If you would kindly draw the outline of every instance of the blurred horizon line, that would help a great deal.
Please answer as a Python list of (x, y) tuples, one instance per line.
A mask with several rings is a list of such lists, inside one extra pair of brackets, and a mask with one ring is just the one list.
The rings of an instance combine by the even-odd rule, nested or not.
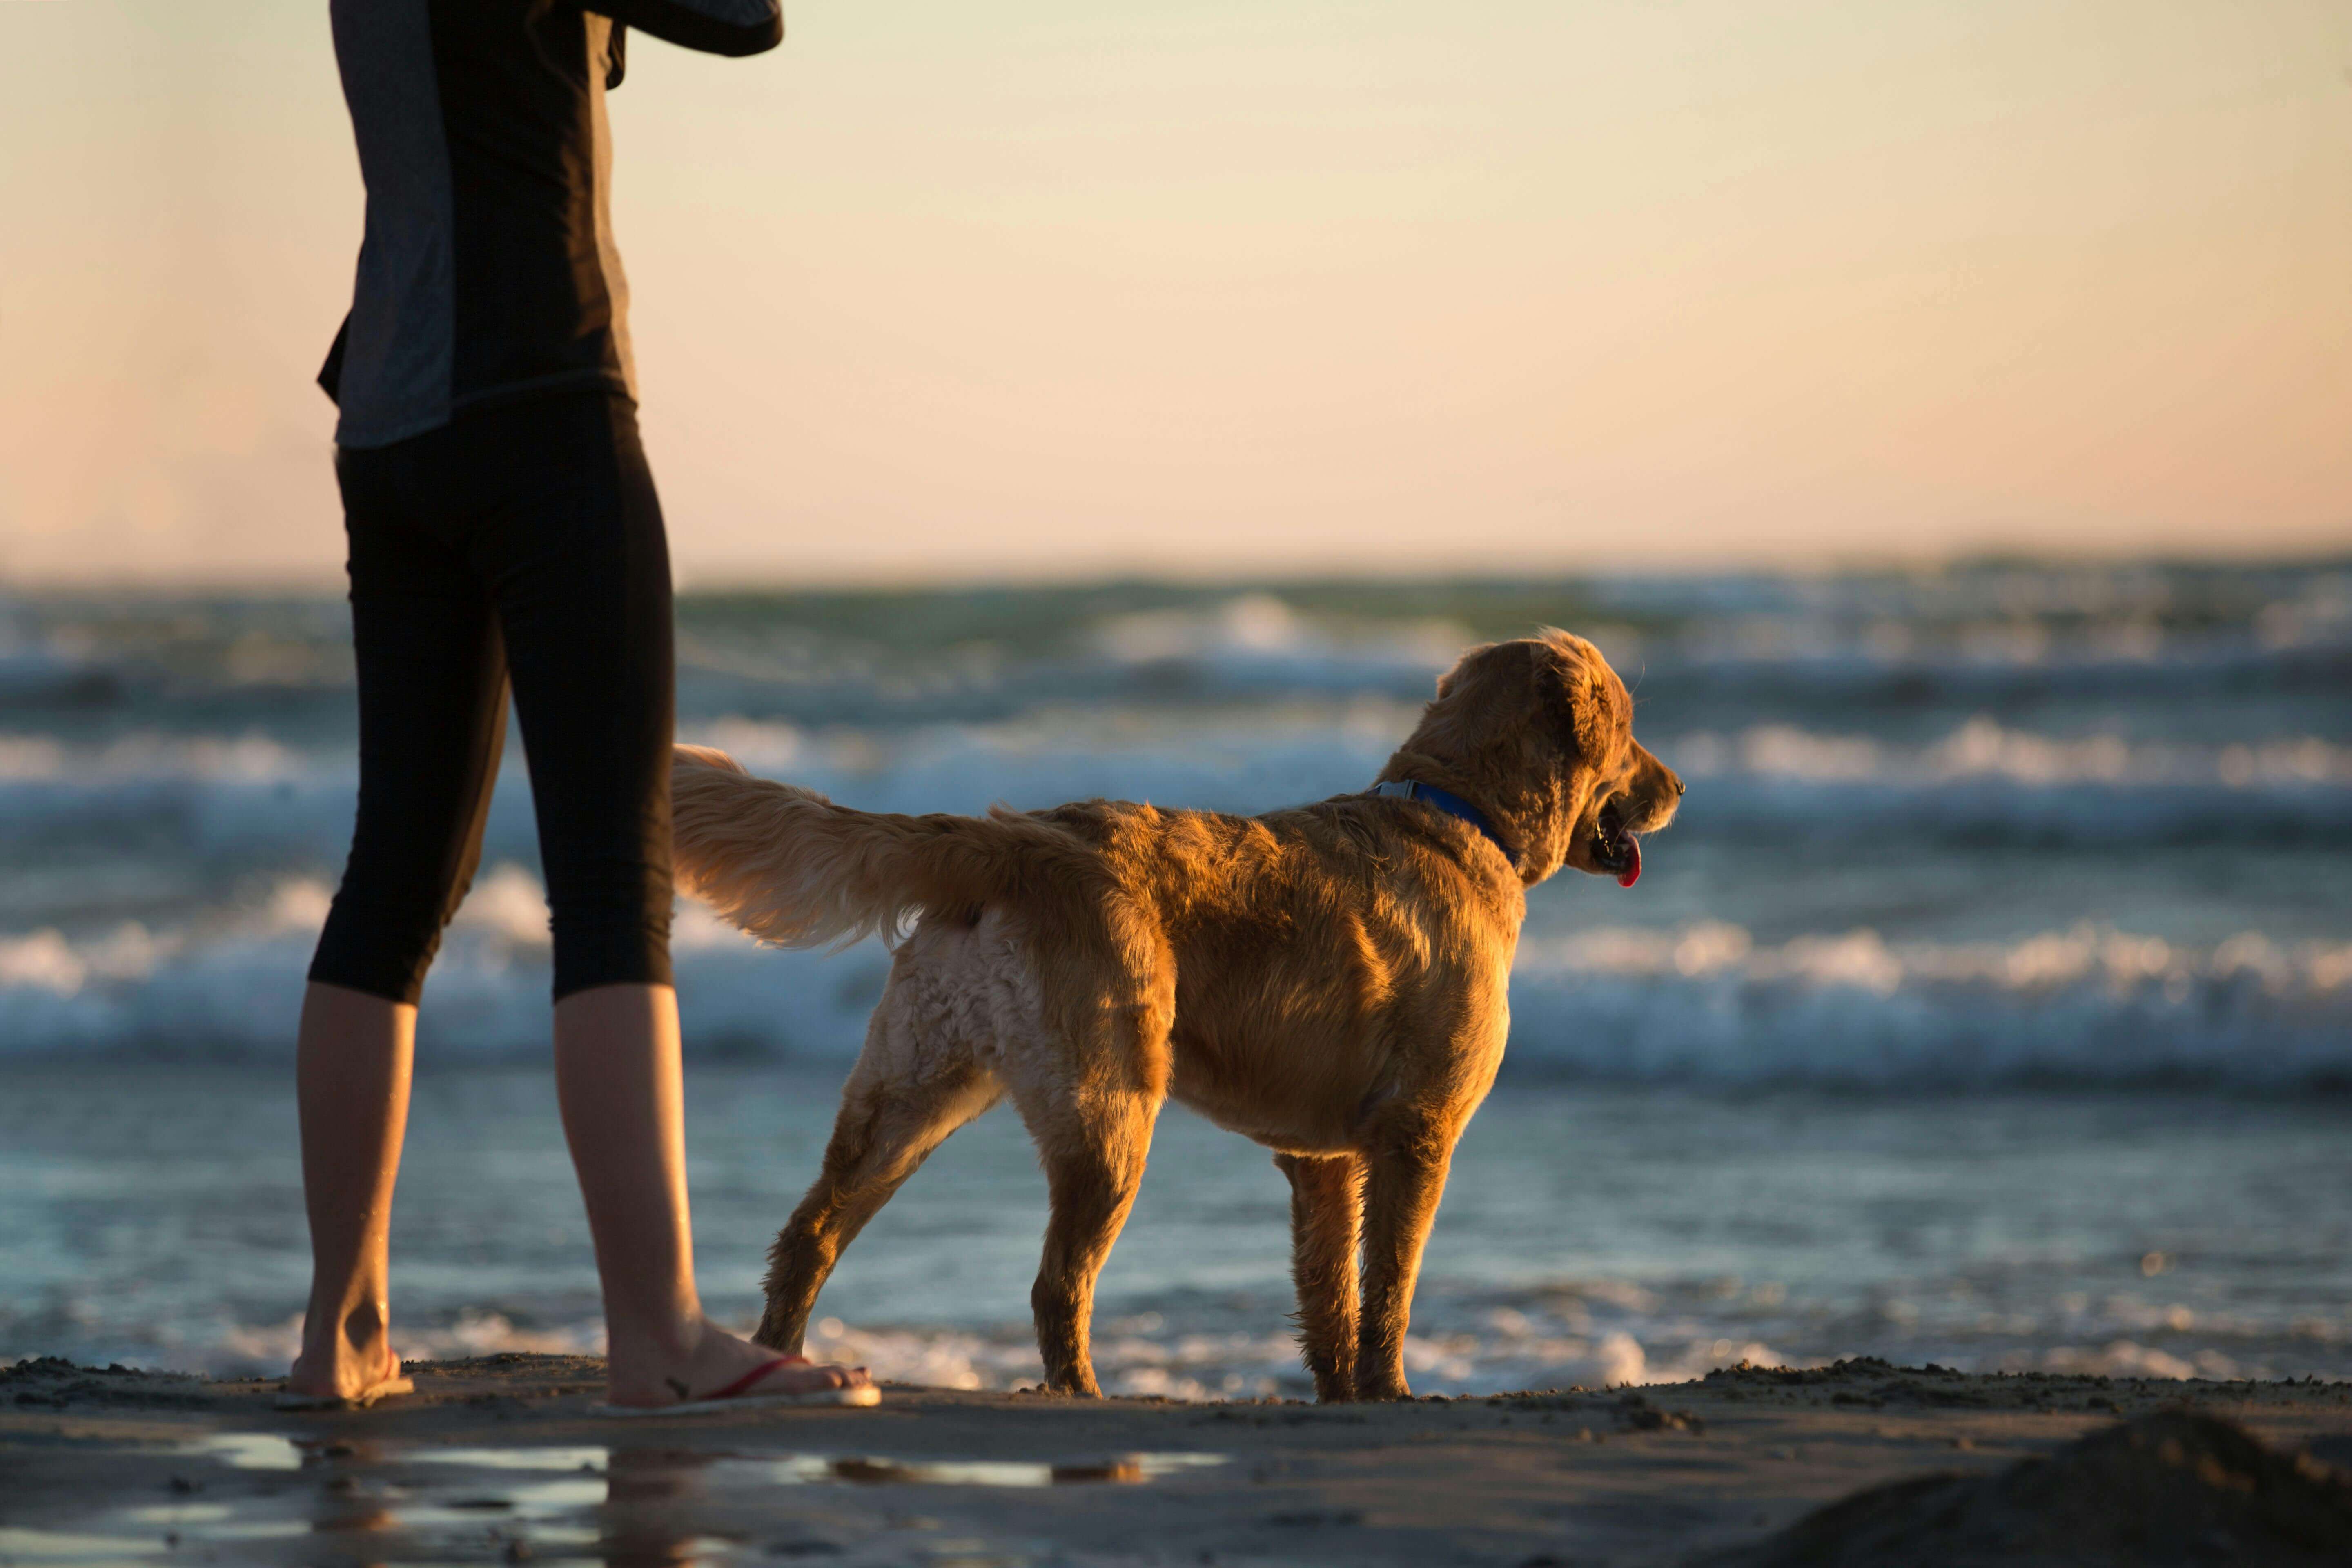
[[(2254, 572), (2352, 570), (2352, 524), (2344, 540), (2311, 548), (2193, 552), (2172, 548), (2137, 551), (2092, 548), (2032, 552), (2005, 549), (1942, 552), (1785, 552), (1771, 558), (1732, 553), (1654, 558), (1634, 565), (1541, 562), (1517, 568), (1493, 563), (1355, 563), (1344, 569), (1249, 563), (1223, 572), (1165, 564), (1129, 567), (1075, 562), (1066, 572), (1041, 568), (1032, 560), (1008, 572), (861, 572), (824, 569), (796, 576), (768, 564), (731, 569), (722, 564), (673, 570), (677, 593), (699, 598), (730, 595), (948, 593), (1036, 588), (1070, 591), (1140, 586), (1278, 589), (1287, 586), (1423, 584), (1474, 585), (1699, 579), (1923, 578), (2005, 570), (2055, 573), (2102, 570)], [(341, 573), (253, 572), (211, 575), (63, 574), (20, 577), (0, 571), (0, 597), (306, 596), (341, 589)]]

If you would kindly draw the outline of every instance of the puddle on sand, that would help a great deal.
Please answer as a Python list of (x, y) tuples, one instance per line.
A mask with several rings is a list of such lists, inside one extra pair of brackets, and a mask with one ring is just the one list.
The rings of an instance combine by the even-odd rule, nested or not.
[(832, 1458), (795, 1456), (782, 1460), (725, 1459), (719, 1464), (758, 1467), (772, 1480), (793, 1485), (836, 1479), (860, 1484), (902, 1484), (1024, 1488), (1090, 1483), (1140, 1484), (1181, 1472), (1215, 1467), (1227, 1462), (1223, 1456), (1172, 1452), (1128, 1454), (1101, 1458), (1055, 1463), (977, 1460), (907, 1460), (868, 1457)]
[(408, 1462), (460, 1465), (483, 1468), (532, 1471), (604, 1471), (610, 1463), (611, 1451), (604, 1446), (504, 1448), (484, 1447), (412, 1449), (399, 1456)]
[(199, 1457), (214, 1458), (238, 1469), (294, 1471), (301, 1469), (306, 1462), (305, 1447), (282, 1436), (263, 1433), (222, 1432), (177, 1446), (178, 1451)]
[(839, 1481), (865, 1484), (913, 1484), (1021, 1488), (1093, 1483), (1138, 1484), (1227, 1463), (1225, 1456), (1183, 1452), (1135, 1453), (1055, 1462), (897, 1458), (873, 1456), (763, 1455), (654, 1449), (584, 1447), (417, 1449), (402, 1457), (411, 1462), (528, 1471), (599, 1473), (618, 1479), (624, 1471), (647, 1476), (666, 1469), (683, 1473), (707, 1469), (714, 1481), (799, 1485)]
[(232, 1504), (217, 1503), (153, 1505), (118, 1510), (109, 1516), (110, 1521), (121, 1521), (163, 1531), (167, 1537), (198, 1538), (208, 1541), (294, 1539), (311, 1534), (312, 1526), (304, 1520), (239, 1518)]
[(162, 1541), (85, 1533), (0, 1526), (0, 1563), (38, 1566), (81, 1564), (99, 1565), (158, 1555), (167, 1550)]
[[(1141, 1484), (1230, 1462), (1215, 1453), (1148, 1452), (1066, 1459), (1057, 1462), (586, 1447), (417, 1448), (370, 1440), (292, 1440), (269, 1434), (221, 1432), (178, 1449), (256, 1474), (258, 1493), (129, 1507), (91, 1521), (92, 1533), (0, 1530), (0, 1564), (57, 1568), (150, 1559), (176, 1550), (323, 1537), (409, 1537), (397, 1561), (422, 1568), (419, 1556), (520, 1543), (542, 1563), (659, 1563), (676, 1567), (729, 1559), (738, 1549), (729, 1542), (663, 1530), (658, 1542), (645, 1538), (642, 1507), (782, 1487), (903, 1485), (1025, 1489), (1079, 1484)], [(999, 1562), (983, 1549), (977, 1555), (949, 1553), (936, 1567), (976, 1568)], [(290, 1487), (263, 1478), (273, 1473), (303, 1479)]]

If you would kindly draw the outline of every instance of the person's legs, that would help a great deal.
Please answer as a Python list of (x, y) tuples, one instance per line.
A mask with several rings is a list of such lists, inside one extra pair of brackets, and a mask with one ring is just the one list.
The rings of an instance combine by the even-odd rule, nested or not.
[[(620, 1405), (656, 1405), (711, 1394), (777, 1358), (708, 1321), (696, 1289), (685, 1173), (678, 1022), (667, 952), (671, 886), (668, 797), (673, 693), (669, 576), (660, 512), (627, 403), (603, 396), (551, 398), (486, 417), (478, 426), (481, 482), (501, 497), (470, 552), (497, 604), (531, 774), (555, 941), (555, 1049), (559, 1098), (594, 1239), (608, 1323), (610, 1397)], [(808, 1392), (866, 1381), (840, 1368), (795, 1365), (774, 1371), (755, 1392)]]
[(351, 856), (313, 963), (298, 1037), (298, 1081), (305, 1192), (315, 1267), (300, 1353), (287, 1382), (289, 1393), (351, 1397), (398, 1373), (388, 1334), (387, 1229), (407, 1110), (418, 991), (443, 928), (471, 880), (504, 732), (504, 662), (488, 598), (457, 554), (425, 526), (439, 506), (429, 475), (441, 441), (430, 436), (390, 449), (341, 454), (337, 464), (346, 507), (361, 733), (361, 794)]
[(312, 983), (306, 993), (298, 1041), (298, 1076), (304, 1185), (315, 1265), (302, 1344), (287, 1384), (291, 1392), (351, 1398), (397, 1375), (400, 1367), (388, 1338), (388, 1226), (407, 1109), (416, 1008), (331, 984)]
[(611, 1380), (616, 1395), (625, 1389), (658, 1401), (666, 1363), (689, 1357), (701, 1310), (693, 1281), (690, 1221), (683, 1168), (682, 1091), (675, 994), (667, 986), (623, 984), (573, 993), (555, 1005), (555, 1059), (559, 1100), (596, 1248), (611, 1350)]
[[(609, 1397), (614, 1404), (649, 1405), (709, 1395), (776, 1359), (776, 1353), (713, 1325), (703, 1313), (694, 1279), (691, 1228), (684, 1169), (682, 1089), (675, 993), (667, 985), (620, 984), (576, 991), (556, 1004), (555, 1043), (559, 1098), (594, 1239), (607, 1324)], [(780, 1368), (756, 1385), (759, 1393), (803, 1392), (845, 1386), (867, 1380), (840, 1367), (801, 1364)]]

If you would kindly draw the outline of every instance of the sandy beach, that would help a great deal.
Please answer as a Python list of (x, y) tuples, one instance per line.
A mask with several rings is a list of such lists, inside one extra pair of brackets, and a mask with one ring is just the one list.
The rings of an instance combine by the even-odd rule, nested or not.
[[(1731, 1371), (1692, 1384), (1324, 1408), (1285, 1401), (1209, 1405), (889, 1387), (879, 1410), (773, 1410), (654, 1422), (595, 1418), (602, 1367), (591, 1358), (503, 1355), (412, 1366), (417, 1394), (369, 1412), (294, 1416), (273, 1409), (271, 1382), (216, 1382), (34, 1360), (0, 1372), (0, 1563), (549, 1563), (660, 1564), (764, 1560), (971, 1568), (1055, 1563), (1636, 1564), (1871, 1561), (1863, 1532), (1888, 1542), (1964, 1502), (2000, 1529), (2042, 1530), (2058, 1555), (2008, 1552), (2008, 1561), (2328, 1563), (2352, 1542), (2352, 1384), (1982, 1376), (1862, 1361), (1812, 1372)], [(2167, 1509), (2188, 1520), (2123, 1555), (2084, 1555), (2084, 1531), (2142, 1538)], [(1873, 1488), (1940, 1474), (1958, 1479), (1868, 1500), (1822, 1521), (1815, 1510)], [(2078, 1463), (2102, 1432), (2132, 1451), (2087, 1471)], [(2181, 1411), (2236, 1424), (2164, 1427)], [(2147, 1442), (2117, 1424), (2154, 1419)], [(1971, 1562), (1962, 1543), (1934, 1561)]]

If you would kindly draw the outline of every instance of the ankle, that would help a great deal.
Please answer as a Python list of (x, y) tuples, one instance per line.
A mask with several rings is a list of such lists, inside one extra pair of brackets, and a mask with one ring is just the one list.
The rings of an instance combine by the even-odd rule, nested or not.
[(607, 1360), (616, 1374), (659, 1378), (692, 1366), (722, 1331), (698, 1312), (687, 1317), (666, 1316), (651, 1321), (607, 1321)]
[(388, 1304), (380, 1299), (360, 1303), (344, 1312), (339, 1326), (342, 1343), (355, 1350), (367, 1351), (382, 1345), (388, 1337), (389, 1320)]
[(378, 1300), (352, 1305), (336, 1303), (322, 1310), (315, 1305), (306, 1317), (300, 1353), (304, 1360), (322, 1360), (337, 1365), (372, 1366), (389, 1356), (389, 1313), (386, 1302)]

